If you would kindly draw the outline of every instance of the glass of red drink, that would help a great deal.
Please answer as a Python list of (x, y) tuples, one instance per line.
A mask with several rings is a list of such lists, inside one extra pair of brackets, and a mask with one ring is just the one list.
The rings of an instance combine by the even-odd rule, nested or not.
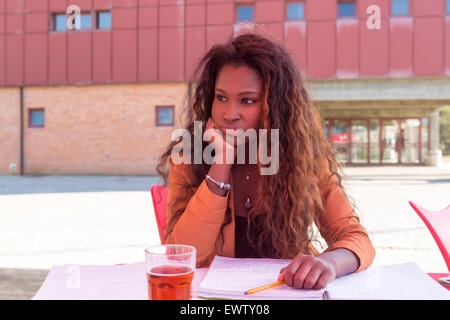
[(191, 285), (193, 278), (196, 265), (196, 248), (186, 245), (159, 245), (145, 249), (146, 268), (148, 289), (148, 298), (151, 300), (189, 300), (191, 297)]

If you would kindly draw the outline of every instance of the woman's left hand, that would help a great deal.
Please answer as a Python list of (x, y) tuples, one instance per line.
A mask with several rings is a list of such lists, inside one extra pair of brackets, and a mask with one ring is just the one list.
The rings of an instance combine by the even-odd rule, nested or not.
[(324, 257), (299, 254), (294, 259), (288, 266), (281, 269), (278, 280), (284, 280), (288, 286), (298, 289), (320, 289), (325, 288), (327, 284), (333, 281), (336, 277), (336, 268), (335, 264)]

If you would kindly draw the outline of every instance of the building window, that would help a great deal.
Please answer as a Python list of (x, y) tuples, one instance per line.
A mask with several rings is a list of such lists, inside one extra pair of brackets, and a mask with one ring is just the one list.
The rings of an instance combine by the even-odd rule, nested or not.
[(57, 31), (65, 31), (66, 29), (66, 14), (53, 14), (52, 17), (51, 26), (50, 30)]
[(45, 123), (45, 116), (44, 109), (29, 109), (29, 127), (32, 128), (43, 128)]
[(238, 6), (237, 11), (237, 20), (238, 22), (247, 21), (253, 21), (253, 6)]
[(338, 3), (339, 17), (354, 17), (355, 15), (355, 3), (353, 2), (345, 2), (341, 1)]
[(156, 126), (174, 126), (174, 106), (156, 106)]
[(111, 12), (97, 12), (96, 18), (97, 24), (97, 29), (111, 29)]
[[(53, 13), (52, 16), (50, 30), (55, 31), (66, 31), (67, 27), (67, 17), (65, 13)], [(90, 13), (83, 13), (78, 17), (75, 16), (75, 24), (74, 26), (75, 30), (86, 29), (91, 29), (92, 27), (92, 18)]]
[(391, 14), (392, 16), (401, 15), (408, 15), (409, 13), (409, 7), (408, 0), (392, 0), (391, 5)]
[(299, 2), (297, 3), (288, 3), (287, 6), (287, 16), (288, 20), (293, 20), (304, 19), (304, 4)]
[(92, 21), (91, 14), (81, 14), (80, 19), (81, 20), (80, 29), (91, 29), (92, 27)]

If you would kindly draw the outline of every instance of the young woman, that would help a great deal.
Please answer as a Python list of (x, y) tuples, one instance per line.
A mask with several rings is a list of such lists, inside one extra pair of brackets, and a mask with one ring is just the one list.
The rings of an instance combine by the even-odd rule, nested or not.
[[(330, 144), (323, 134), (319, 116), (312, 103), (301, 76), (288, 53), (280, 46), (257, 34), (247, 33), (230, 39), (226, 44), (213, 46), (201, 61), (194, 75), (196, 86), (186, 128), (203, 148), (214, 146), (214, 161), (210, 163), (194, 163), (195, 142), (190, 144), (190, 162), (176, 164), (171, 157), (180, 141), (173, 141), (160, 159), (157, 168), (168, 187), (166, 243), (190, 244), (197, 248), (197, 267), (208, 266), (215, 255), (231, 257), (260, 257), (293, 259), (291, 263), (279, 272), (288, 285), (296, 288), (315, 289), (323, 288), (337, 277), (367, 268), (373, 261), (375, 251), (366, 231), (361, 225), (342, 187), (337, 163)], [(270, 130), (278, 129), (278, 151), (271, 154), (278, 157), (277, 171), (272, 174), (261, 174), (264, 167), (258, 154), (256, 163), (251, 161), (250, 146), (256, 140), (248, 138), (242, 143), (237, 139), (235, 129), (254, 130), (266, 129), (270, 138)], [(312, 227), (314, 222), (328, 246), (321, 254), (313, 244), (315, 238)], [(203, 140), (202, 135), (195, 135), (194, 121), (201, 121), (202, 133), (208, 132), (210, 139)], [(245, 164), (236, 160), (238, 149), (245, 150)], [(257, 134), (258, 151), (261, 147), (262, 141)], [(269, 141), (266, 146), (270, 154), (271, 146)]]

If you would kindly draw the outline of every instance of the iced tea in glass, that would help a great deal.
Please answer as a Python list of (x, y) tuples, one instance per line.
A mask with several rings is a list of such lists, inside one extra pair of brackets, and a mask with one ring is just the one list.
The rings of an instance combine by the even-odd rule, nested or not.
[(148, 290), (148, 298), (151, 300), (187, 300), (191, 298), (191, 285), (194, 274), (196, 262), (196, 248), (186, 245), (160, 245), (145, 249)]

